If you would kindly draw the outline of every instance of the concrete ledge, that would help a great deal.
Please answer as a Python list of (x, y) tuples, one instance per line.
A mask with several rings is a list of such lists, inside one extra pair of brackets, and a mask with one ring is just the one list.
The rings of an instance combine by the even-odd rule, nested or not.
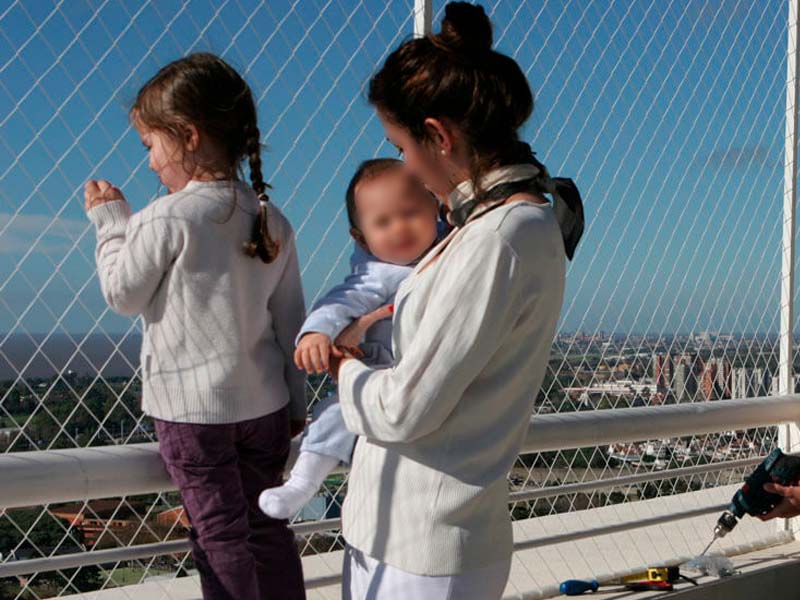
[[(730, 485), (701, 491), (582, 511), (545, 516), (513, 523), (515, 542), (524, 548), (515, 553), (509, 581), (504, 596), (504, 600), (532, 600), (559, 596), (558, 586), (561, 580), (598, 578), (603, 581), (637, 572), (648, 565), (677, 564), (697, 554), (708, 540), (717, 517), (716, 513), (699, 514), (705, 508), (717, 506), (729, 499), (738, 486)], [(197, 600), (201, 595), (196, 576), (179, 579), (150, 580), (138, 585), (81, 595), (62, 597), (70, 600)], [(784, 544), (793, 539), (789, 532), (778, 532), (775, 525), (747, 518), (714, 549), (729, 555), (740, 555), (754, 552), (758, 548)], [(309, 585), (308, 600), (339, 600), (341, 596), (340, 581), (343, 553), (339, 551), (303, 558), (304, 574)], [(637, 527), (636, 521), (651, 522), (661, 517), (679, 514), (697, 514), (687, 518)], [(588, 532), (610, 530), (614, 533), (577, 538)], [(544, 538), (568, 540), (541, 546)], [(637, 597), (628, 595), (620, 596), (618, 587), (616, 594), (605, 598)], [(603, 598), (595, 593), (591, 598)]]

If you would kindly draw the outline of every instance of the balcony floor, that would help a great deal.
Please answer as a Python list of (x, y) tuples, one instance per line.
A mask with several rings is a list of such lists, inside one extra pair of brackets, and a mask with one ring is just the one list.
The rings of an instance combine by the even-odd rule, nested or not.
[[(605, 592), (603, 588), (590, 596), (593, 600), (640, 600), (653, 597), (681, 600), (752, 600), (760, 597), (772, 600), (794, 600), (800, 596), (800, 542), (792, 542), (783, 545), (764, 549), (733, 557), (733, 561), (739, 573), (733, 576), (723, 579), (707, 576), (697, 578), (701, 586), (696, 587), (686, 581), (675, 585), (675, 591), (671, 593), (657, 592), (621, 592), (619, 587), (609, 586)], [(568, 597), (558, 595), (559, 599)]]
[[(558, 597), (557, 583), (564, 579), (597, 577), (603, 579), (634, 572), (648, 565), (673, 564), (687, 560), (701, 550), (707, 541), (716, 518), (716, 513), (655, 525), (644, 526), (578, 540), (519, 550), (515, 553), (511, 574), (504, 598), (508, 600)], [(737, 486), (723, 486), (717, 488), (602, 508), (541, 517), (514, 523), (515, 539), (518, 543), (605, 527), (711, 506), (728, 501)], [(736, 557), (736, 565), (758, 565), (763, 557), (773, 556), (779, 561), (800, 552), (800, 546), (788, 532), (778, 532), (775, 524), (765, 524), (755, 519), (747, 518), (714, 549)], [(198, 579), (194, 576), (178, 579), (149, 579), (141, 584), (77, 595), (61, 596), (62, 600), (196, 600), (201, 597)], [(306, 581), (324, 582), (328, 585), (309, 585), (308, 600), (340, 600), (341, 594), (338, 578), (341, 572), (342, 551), (302, 558)], [(615, 594), (593, 594), (592, 598), (630, 598), (651, 597), (653, 593), (643, 595)], [(705, 577), (708, 583), (716, 580)], [(658, 597), (666, 597), (662, 591)]]

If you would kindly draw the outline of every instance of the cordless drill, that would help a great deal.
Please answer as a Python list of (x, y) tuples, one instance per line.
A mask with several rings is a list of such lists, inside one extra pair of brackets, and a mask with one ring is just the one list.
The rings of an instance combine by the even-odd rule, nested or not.
[(714, 529), (714, 537), (703, 553), (704, 554), (716, 539), (724, 537), (737, 525), (738, 520), (745, 514), (757, 516), (770, 512), (782, 499), (780, 495), (768, 492), (763, 489), (764, 483), (777, 483), (781, 485), (791, 485), (797, 482), (800, 477), (800, 456), (786, 454), (776, 447), (758, 466), (746, 479), (744, 484), (734, 495), (728, 509), (720, 516)]

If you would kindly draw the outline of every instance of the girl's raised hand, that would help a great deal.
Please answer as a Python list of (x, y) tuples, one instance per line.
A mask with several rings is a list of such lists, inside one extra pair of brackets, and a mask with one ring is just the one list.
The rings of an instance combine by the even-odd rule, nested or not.
[(103, 180), (91, 180), (86, 183), (84, 192), (85, 204), (85, 209), (87, 212), (98, 205), (119, 200), (125, 201), (124, 195), (118, 188), (107, 181)]

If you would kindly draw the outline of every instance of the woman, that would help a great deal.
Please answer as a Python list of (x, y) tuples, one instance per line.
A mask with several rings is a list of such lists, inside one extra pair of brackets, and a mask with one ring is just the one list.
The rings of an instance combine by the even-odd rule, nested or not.
[[(569, 215), (575, 227), (560, 226), (554, 210), (540, 193), (553, 183), (516, 133), (532, 112), (533, 98), (525, 77), (513, 59), (492, 50), (492, 27), (482, 8), (464, 3), (449, 3), (438, 35), (407, 41), (394, 51), (370, 83), (369, 96), (389, 139), (405, 157), (406, 167), (443, 201), (455, 230), (425, 257), (399, 289), (395, 302), (394, 327), (395, 365), (392, 369), (374, 370), (350, 357), (332, 360), (332, 370), (337, 377), (343, 414), (349, 429), (361, 436), (354, 454), (348, 492), (343, 511), (343, 531), (347, 544), (344, 570), (344, 598), (484, 599), (501, 598), (508, 576), (513, 546), (506, 477), (522, 445), (536, 392), (541, 385), (564, 294), (565, 250), (570, 257), (582, 229), (582, 213)], [(560, 215), (569, 213), (559, 204)]]

